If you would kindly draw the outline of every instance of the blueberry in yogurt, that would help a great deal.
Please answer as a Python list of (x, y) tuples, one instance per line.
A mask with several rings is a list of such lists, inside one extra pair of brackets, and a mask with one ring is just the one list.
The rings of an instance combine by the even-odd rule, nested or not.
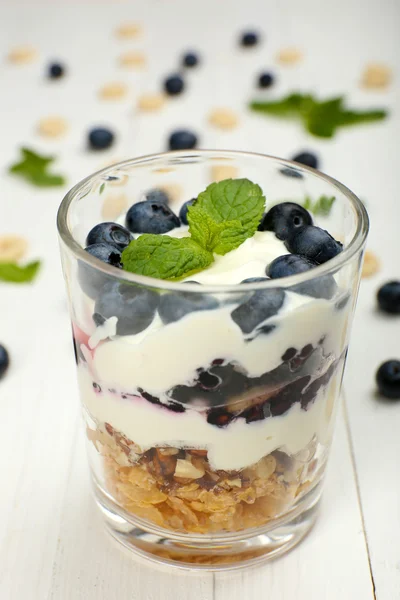
[(180, 227), (180, 220), (166, 204), (164, 201), (156, 200), (147, 200), (134, 204), (128, 211), (126, 217), (126, 226), (128, 230), (134, 233), (142, 233), (161, 234), (169, 232), (176, 227)]
[(287, 239), (299, 229), (307, 225), (312, 225), (312, 218), (308, 211), (298, 204), (290, 202), (283, 202), (272, 207), (263, 217), (259, 226), (259, 231), (273, 231), (278, 239), (283, 240)]

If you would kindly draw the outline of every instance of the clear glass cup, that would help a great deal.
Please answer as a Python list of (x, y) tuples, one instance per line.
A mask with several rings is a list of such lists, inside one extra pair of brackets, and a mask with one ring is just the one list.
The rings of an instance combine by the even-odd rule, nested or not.
[[(111, 533), (126, 546), (153, 559), (175, 565), (213, 569), (232, 568), (282, 554), (300, 541), (310, 530), (316, 518), (335, 419), (369, 220), (362, 203), (344, 186), (320, 172), (276, 158), (256, 154), (225, 151), (185, 151), (143, 157), (111, 166), (81, 181), (64, 198), (57, 217), (63, 267), (69, 297), (80, 392), (87, 435), (89, 460), (96, 500)], [(214, 179), (243, 176), (262, 186), (268, 205), (289, 200), (302, 203), (305, 198), (336, 197), (329, 215), (315, 217), (315, 221), (345, 245), (337, 257), (307, 272), (286, 278), (242, 284), (240, 272), (229, 285), (207, 284), (163, 281), (133, 274), (102, 263), (83, 250), (88, 231), (99, 222), (114, 220), (122, 223), (127, 207), (142, 199), (147, 189), (168, 188), (176, 214), (183, 202), (198, 195)]]

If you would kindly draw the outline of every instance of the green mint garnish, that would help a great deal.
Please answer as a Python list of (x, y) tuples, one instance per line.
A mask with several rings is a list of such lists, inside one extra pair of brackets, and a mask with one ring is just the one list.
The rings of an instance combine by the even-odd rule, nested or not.
[(382, 120), (387, 116), (387, 112), (383, 110), (357, 111), (345, 109), (343, 96), (337, 97), (322, 101), (318, 100), (310, 94), (293, 93), (277, 101), (269, 101), (251, 102), (249, 106), (252, 110), (263, 113), (285, 118), (296, 118), (302, 120), (304, 127), (308, 132), (317, 137), (329, 138), (333, 137), (339, 127)]
[(334, 203), (336, 199), (335, 197), (329, 197), (323, 195), (318, 198), (314, 203), (310, 197), (306, 197), (305, 201), (303, 203), (303, 207), (311, 212), (315, 215), (328, 216)]
[(144, 234), (131, 242), (122, 254), (122, 263), (125, 270), (155, 278), (173, 280), (178, 280), (195, 273), (209, 266), (213, 261), (213, 254), (203, 248), (190, 237), (180, 238), (173, 238), (166, 235)]
[(122, 263), (125, 270), (156, 278), (174, 280), (182, 279), (208, 267), (214, 260), (214, 253), (223, 255), (239, 246), (256, 232), (264, 211), (265, 201), (261, 188), (247, 179), (228, 179), (208, 186), (198, 197), (195, 203), (188, 210), (188, 220), (190, 237), (174, 238), (164, 235), (143, 234), (131, 243), (122, 253)]
[(27, 283), (32, 281), (36, 276), (39, 270), (41, 264), (40, 261), (34, 261), (23, 266), (10, 262), (0, 262), (0, 281), (15, 283)]
[(39, 187), (46, 187), (61, 186), (65, 184), (65, 179), (63, 176), (50, 173), (48, 171), (49, 166), (55, 159), (55, 157), (48, 157), (42, 156), (27, 148), (21, 148), (22, 159), (9, 168), (9, 172), (24, 178), (31, 183)]

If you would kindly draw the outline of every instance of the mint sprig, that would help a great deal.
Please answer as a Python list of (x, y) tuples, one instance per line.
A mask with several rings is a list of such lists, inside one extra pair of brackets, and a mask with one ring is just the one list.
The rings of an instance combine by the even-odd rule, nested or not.
[(52, 156), (44, 156), (40, 155), (34, 151), (27, 148), (21, 148), (22, 159), (18, 162), (14, 164), (9, 168), (9, 172), (25, 179), (37, 187), (51, 187), (64, 185), (65, 179), (62, 175), (49, 173), (48, 170), (50, 165), (56, 158)]
[(350, 110), (345, 107), (345, 100), (343, 96), (336, 97), (321, 101), (310, 94), (293, 93), (277, 101), (252, 101), (249, 106), (251, 110), (284, 118), (296, 118), (302, 121), (305, 128), (309, 133), (317, 137), (332, 138), (339, 127), (383, 120), (387, 115), (387, 111), (381, 109), (364, 111), (360, 110)]
[(212, 217), (210, 217), (207, 211), (199, 207), (197, 203), (189, 207), (188, 212), (189, 233), (191, 234), (191, 238), (203, 248), (211, 252), (222, 255), (239, 246), (248, 237), (239, 219), (217, 223)]
[(0, 262), (0, 281), (14, 283), (28, 283), (32, 281), (36, 276), (39, 270), (41, 265), (41, 261), (34, 261), (22, 266), (18, 265), (17, 263), (9, 262)]

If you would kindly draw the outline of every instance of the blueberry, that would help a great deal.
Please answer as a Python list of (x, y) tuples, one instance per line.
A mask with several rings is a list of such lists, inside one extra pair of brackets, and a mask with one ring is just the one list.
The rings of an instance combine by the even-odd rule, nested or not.
[(218, 301), (214, 297), (201, 293), (188, 293), (182, 292), (178, 294), (164, 294), (161, 298), (159, 306), (159, 314), (164, 324), (168, 324), (179, 320), (188, 314), (195, 311), (210, 310), (216, 309), (219, 305)]
[(387, 313), (396, 314), (400, 314), (400, 281), (390, 281), (379, 288), (377, 296), (378, 303), (379, 309)]
[(306, 225), (312, 225), (312, 217), (303, 207), (295, 203), (289, 202), (284, 202), (274, 206), (264, 215), (258, 228), (261, 231), (274, 231), (277, 238), (281, 240), (286, 240), (292, 233), (294, 231)]
[(114, 140), (114, 135), (111, 130), (104, 128), (93, 128), (89, 133), (88, 138), (89, 148), (96, 150), (106, 149), (111, 146)]
[(51, 63), (48, 67), (48, 77), (54, 79), (62, 77), (64, 74), (65, 70), (63, 65), (58, 63)]
[(318, 168), (318, 159), (316, 155), (310, 152), (306, 151), (300, 153), (293, 156), (292, 160), (306, 166), (316, 169)]
[(287, 177), (301, 179), (303, 178), (303, 174), (298, 170), (292, 167), (285, 167), (280, 170), (281, 174)]
[(289, 276), (308, 271), (316, 266), (316, 264), (301, 256), (293, 254), (287, 254), (276, 258), (266, 267), (266, 274), (273, 279)]
[(121, 268), (121, 252), (115, 245), (102, 242), (103, 243), (95, 243), (88, 246), (85, 249), (88, 253), (102, 261), (118, 268)]
[(193, 52), (187, 52), (183, 57), (182, 64), (187, 67), (192, 67), (197, 66), (199, 62), (199, 58), (197, 54)]
[(257, 45), (259, 41), (259, 37), (257, 33), (249, 31), (242, 34), (240, 42), (242, 46), (247, 47), (251, 47)]
[(193, 199), (186, 201), (182, 206), (179, 213), (179, 217), (181, 221), (184, 225), (188, 225), (188, 221), (187, 216), (189, 206), (192, 206), (196, 200), (196, 198), (193, 198)]
[(95, 303), (95, 314), (107, 319), (113, 316), (117, 316), (117, 335), (129, 335), (136, 334), (145, 329), (150, 325), (154, 317), (159, 298), (158, 294), (141, 286), (130, 284), (126, 284), (110, 281), (103, 288)]
[(400, 399), (400, 360), (389, 360), (380, 365), (376, 375), (376, 380), (379, 391), (384, 396), (391, 399)]
[(131, 232), (144, 233), (159, 234), (168, 232), (175, 228), (180, 226), (180, 220), (164, 202), (156, 201), (143, 201), (133, 205), (128, 211), (126, 217), (126, 226)]
[(327, 231), (315, 226), (307, 225), (300, 228), (292, 229), (289, 236), (285, 241), (285, 245), (288, 250), (293, 253), (302, 255), (317, 264), (321, 264), (326, 262), (340, 253), (343, 248), (342, 244), (334, 239)]
[(164, 86), (165, 92), (169, 95), (177, 95), (181, 93), (184, 89), (184, 79), (178, 74), (167, 77), (164, 82)]
[(198, 380), (201, 388), (207, 391), (213, 391), (217, 389), (220, 385), (222, 380), (214, 374), (207, 371), (204, 371), (200, 373)]
[(247, 300), (232, 311), (231, 316), (233, 320), (241, 329), (246, 334), (251, 332), (261, 323), (267, 319), (278, 313), (284, 302), (285, 298), (285, 292), (281, 289), (277, 288), (269, 290), (261, 290), (256, 292)]
[[(82, 262), (78, 262), (78, 279), (82, 289), (90, 298), (95, 299), (104, 285), (108, 280), (107, 276), (97, 269)], [(104, 243), (98, 243), (89, 246), (85, 249), (88, 253), (102, 261), (118, 268), (121, 268), (121, 252), (116, 246)]]
[(213, 425), (220, 427), (226, 427), (231, 422), (233, 418), (232, 414), (223, 409), (213, 409), (208, 413), (207, 418), (207, 422)]
[(4, 376), (9, 366), (9, 361), (10, 363), (8, 352), (4, 346), (0, 344), (0, 379)]
[(264, 72), (259, 75), (258, 80), (258, 87), (261, 88), (268, 88), (272, 86), (274, 84), (275, 78), (273, 74), (268, 72)]
[(88, 246), (101, 243), (110, 244), (117, 247), (121, 252), (132, 241), (133, 237), (127, 229), (121, 225), (111, 222), (105, 222), (97, 225), (90, 231), (85, 242)]
[(170, 198), (168, 194), (163, 190), (161, 189), (155, 188), (146, 192), (145, 195), (146, 200), (150, 201), (151, 202), (162, 202), (166, 204), (169, 204), (170, 200)]
[(198, 142), (197, 136), (192, 132), (188, 130), (177, 130), (170, 135), (168, 144), (171, 151), (178, 150), (192, 149), (195, 148)]
[(270, 278), (266, 277), (252, 277), (244, 279), (240, 282), (241, 284), (254, 283), (269, 281), (267, 280)]

